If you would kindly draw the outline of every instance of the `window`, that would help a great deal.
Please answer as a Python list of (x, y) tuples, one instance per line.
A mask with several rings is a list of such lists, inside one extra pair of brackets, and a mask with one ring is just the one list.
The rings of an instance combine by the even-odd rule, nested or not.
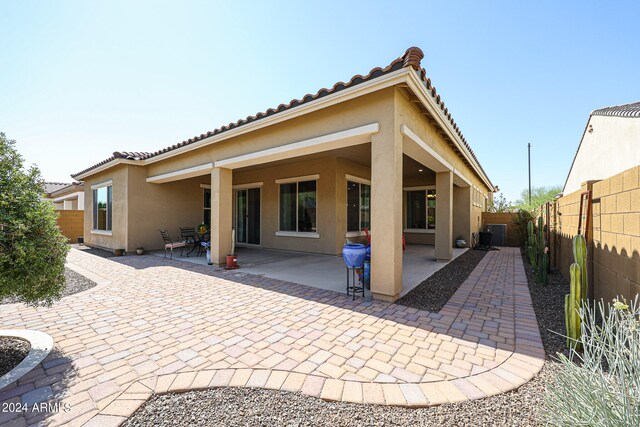
[(359, 232), (370, 228), (370, 193), (371, 195), (370, 185), (363, 183), (347, 181), (347, 232)]
[(209, 189), (204, 189), (204, 193), (203, 216), (203, 223), (207, 225), (208, 228), (210, 228), (211, 216), (211, 190)]
[(406, 192), (407, 201), (406, 210), (406, 228), (417, 230), (435, 230), (436, 210), (436, 195), (435, 188), (426, 188), (424, 189), (411, 190)]
[(316, 233), (317, 197), (317, 180), (305, 181), (281, 183), (280, 188), (279, 213), (279, 230), (287, 232), (301, 232)]
[(93, 189), (93, 230), (106, 231), (112, 231), (112, 185), (105, 185)]

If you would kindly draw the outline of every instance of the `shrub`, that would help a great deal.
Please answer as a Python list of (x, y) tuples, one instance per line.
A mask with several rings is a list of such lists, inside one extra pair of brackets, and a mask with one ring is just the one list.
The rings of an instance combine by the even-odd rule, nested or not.
[(57, 227), (56, 219), (57, 215), (51, 202), (45, 199), (44, 184), (37, 167), (33, 166), (26, 171), (23, 165), (23, 160), (15, 148), (15, 142), (6, 138), (4, 133), (0, 133), (0, 299), (9, 298), (32, 304), (44, 303), (50, 304), (61, 295), (64, 285), (64, 266), (68, 248), (66, 240)]
[(528, 234), (527, 225), (530, 221), (534, 221), (533, 215), (528, 211), (520, 209), (516, 213), (516, 217), (512, 220), (518, 236), (521, 247), (526, 247), (526, 243), (528, 239)]
[(570, 350), (569, 357), (560, 353), (559, 358), (562, 366), (556, 378), (547, 388), (543, 411), (544, 422), (554, 425), (625, 426), (640, 426), (640, 329), (638, 297), (630, 305), (614, 300), (613, 304), (606, 307), (602, 301), (597, 308), (585, 305), (580, 310), (583, 354), (574, 349)]

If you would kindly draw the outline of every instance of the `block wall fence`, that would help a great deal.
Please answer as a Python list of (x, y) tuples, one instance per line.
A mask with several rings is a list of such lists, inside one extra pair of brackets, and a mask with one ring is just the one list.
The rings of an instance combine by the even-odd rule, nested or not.
[(79, 237), (83, 237), (84, 231), (84, 210), (57, 210), (58, 216), (57, 223), (63, 235), (69, 239), (70, 243), (77, 243)]
[(583, 211), (583, 222), (588, 219), (586, 231), (589, 256), (588, 261), (590, 297), (600, 300), (610, 301), (618, 295), (630, 300), (640, 293), (640, 165), (604, 180), (584, 182), (581, 190), (564, 196), (542, 208), (544, 219), (548, 209), (552, 259), (552, 265), (559, 269), (564, 276), (569, 280), (569, 267), (573, 261), (572, 246), (572, 238), (578, 231), (581, 193), (591, 191), (591, 206), (589, 218)]

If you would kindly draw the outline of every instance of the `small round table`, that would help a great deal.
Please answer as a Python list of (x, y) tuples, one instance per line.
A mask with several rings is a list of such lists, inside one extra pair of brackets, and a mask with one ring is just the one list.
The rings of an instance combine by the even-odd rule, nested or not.
[(211, 259), (210, 248), (211, 244), (210, 241), (201, 241), (200, 244), (204, 249), (206, 253), (207, 263), (208, 265), (212, 265)]

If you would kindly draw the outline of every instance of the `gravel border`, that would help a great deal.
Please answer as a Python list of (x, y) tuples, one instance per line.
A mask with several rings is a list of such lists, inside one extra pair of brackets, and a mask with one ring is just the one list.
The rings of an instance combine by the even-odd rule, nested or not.
[(62, 294), (63, 297), (81, 292), (87, 290), (96, 286), (97, 284), (84, 276), (68, 268), (65, 268), (65, 287)]
[(540, 425), (537, 410), (541, 407), (544, 396), (545, 384), (553, 379), (560, 366), (554, 359), (557, 351), (566, 351), (563, 338), (552, 331), (562, 332), (564, 328), (564, 294), (568, 292), (568, 284), (557, 272), (549, 276), (550, 284), (545, 287), (536, 284), (525, 257), (525, 265), (533, 304), (540, 326), (540, 331), (548, 359), (540, 373), (518, 389), (500, 395), (478, 400), (426, 408), (412, 409), (396, 407), (329, 402), (296, 393), (252, 388), (221, 388), (153, 396), (125, 422), (124, 426), (179, 426), (187, 424), (194, 426), (226, 425), (231, 426), (316, 426), (320, 425), (343, 426), (526, 426)]
[(4, 376), (23, 361), (29, 353), (31, 347), (30, 343), (26, 340), (15, 337), (4, 337), (0, 336), (0, 377)]
[[(90, 280), (84, 276), (66, 267), (64, 272), (65, 280), (65, 286), (62, 292), (61, 297), (72, 295), (89, 289), (95, 287), (96, 283)], [(0, 305), (17, 303), (22, 302), (17, 298), (6, 298), (0, 301)]]
[(474, 249), (469, 249), (429, 277), (413, 289), (406, 295), (395, 302), (402, 305), (417, 309), (430, 311), (436, 313), (442, 309), (488, 252)]
[(89, 254), (98, 256), (104, 258), (111, 258), (116, 256), (114, 252), (115, 251), (111, 251), (94, 247), (90, 247), (85, 245), (75, 244), (70, 245), (75, 249), (82, 251)]

